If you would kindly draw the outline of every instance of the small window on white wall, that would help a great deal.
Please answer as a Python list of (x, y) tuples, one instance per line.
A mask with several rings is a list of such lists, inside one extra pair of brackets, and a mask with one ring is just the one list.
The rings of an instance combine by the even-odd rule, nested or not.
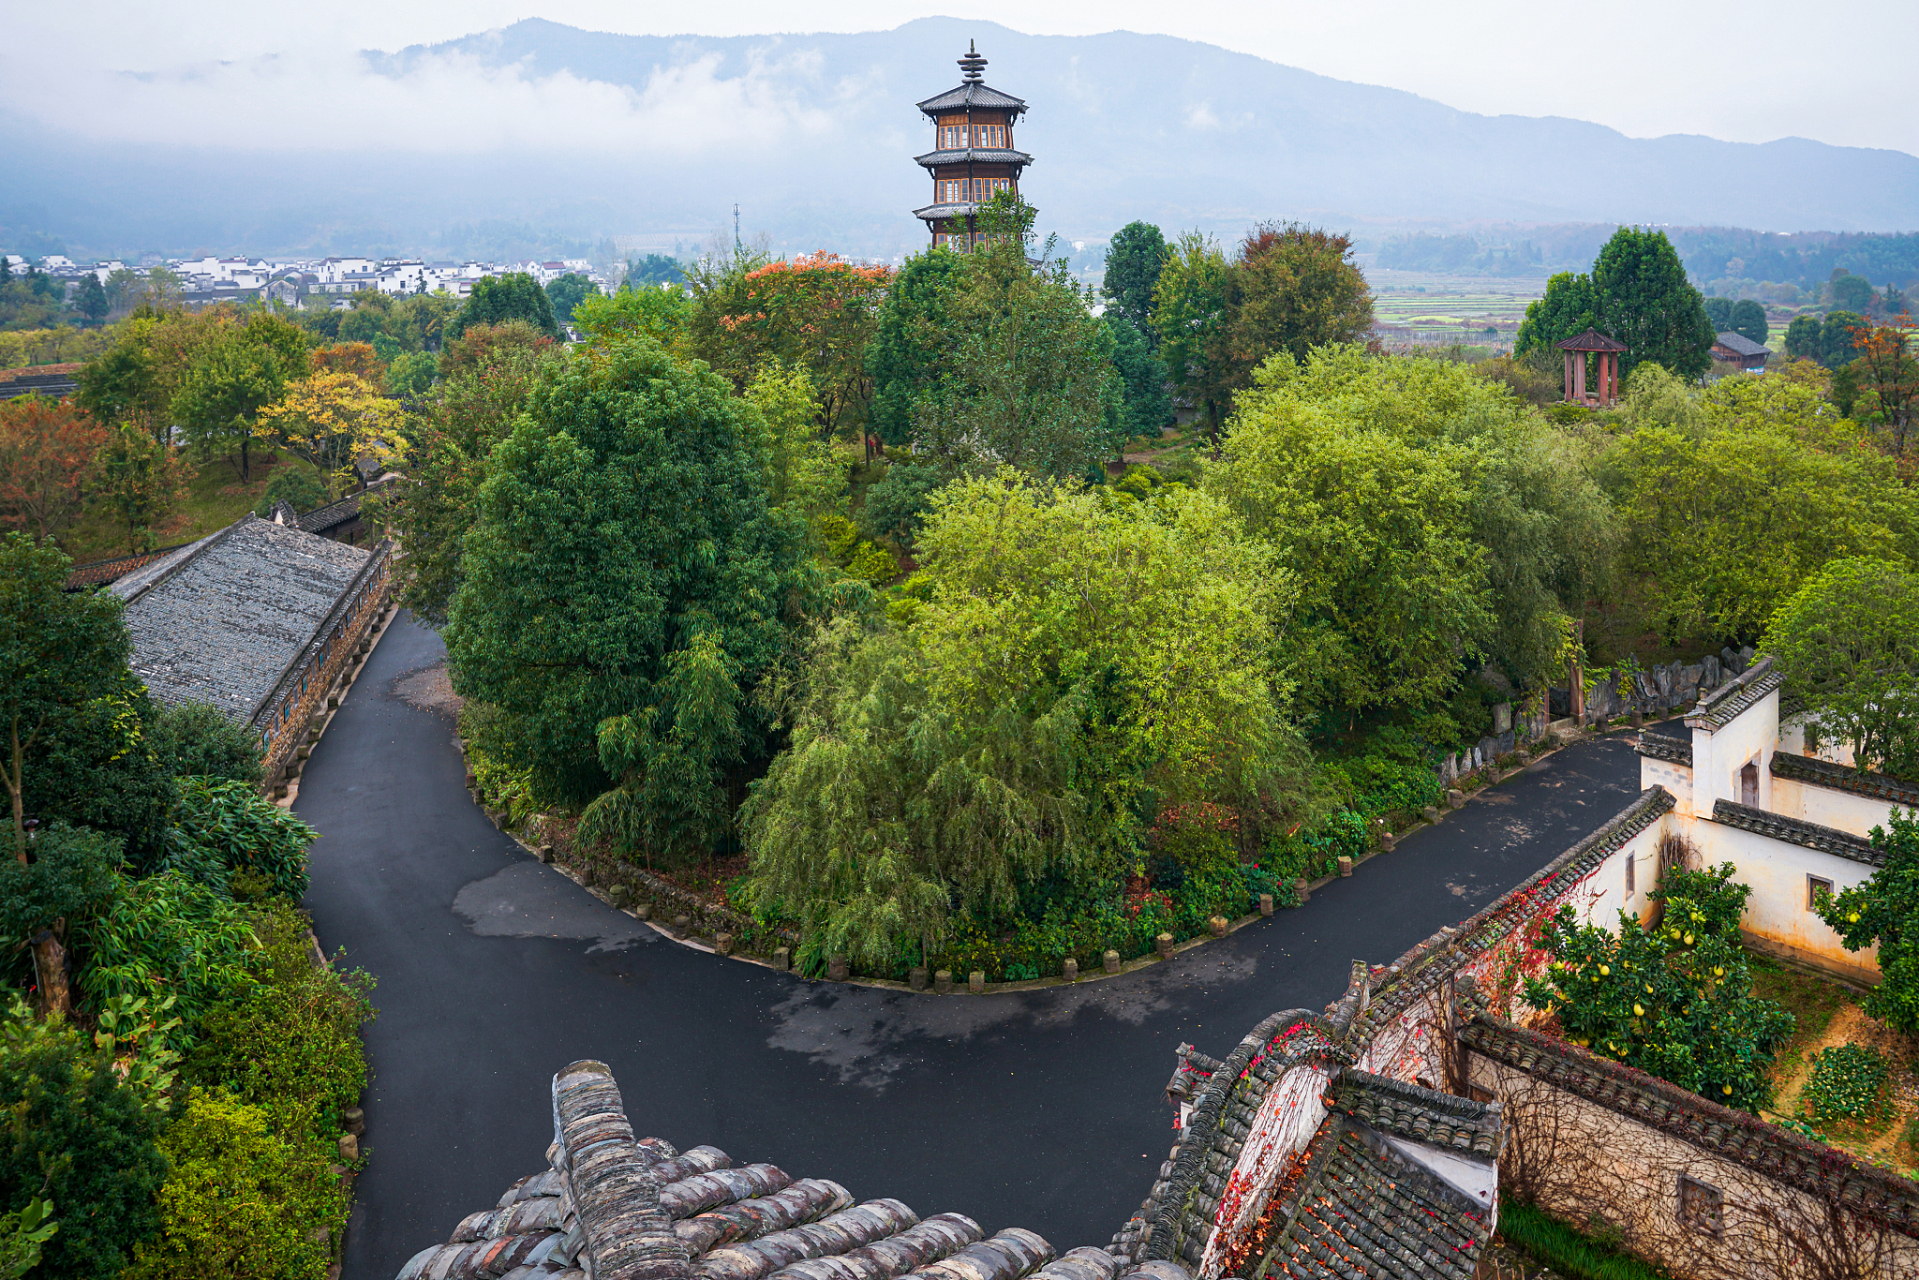
[(1808, 909), (1814, 911), (1820, 910), (1821, 906), (1832, 898), (1834, 885), (1831, 880), (1814, 876), (1808, 876)]
[(1625, 895), (1630, 898), (1636, 891), (1635, 881), (1636, 873), (1636, 859), (1629, 855), (1625, 862)]

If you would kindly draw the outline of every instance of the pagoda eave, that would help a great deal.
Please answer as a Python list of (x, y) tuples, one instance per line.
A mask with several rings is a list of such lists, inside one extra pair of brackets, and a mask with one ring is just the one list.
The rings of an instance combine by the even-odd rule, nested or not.
[(1033, 157), (1029, 154), (1010, 149), (993, 149), (969, 148), (961, 149), (938, 150), (915, 157), (915, 162), (929, 169), (950, 165), (972, 163), (995, 164), (1007, 164), (1022, 168), (1033, 163)]
[(957, 203), (935, 204), (913, 211), (915, 217), (931, 222), (978, 215), (985, 206), (976, 202), (961, 202)]

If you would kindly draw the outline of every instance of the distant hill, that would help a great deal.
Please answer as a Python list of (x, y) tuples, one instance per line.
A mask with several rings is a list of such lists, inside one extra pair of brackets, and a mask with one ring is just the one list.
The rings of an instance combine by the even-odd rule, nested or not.
[[(954, 61), (972, 39), (990, 61), (986, 81), (1031, 103), (1018, 143), (1037, 158), (1024, 183), (1043, 225), (1074, 239), (1099, 240), (1133, 217), (1235, 233), (1256, 219), (1301, 217), (1344, 227), (1454, 227), (1461, 222), (1690, 224), (1795, 231), (1919, 230), (1919, 157), (1790, 138), (1755, 146), (1686, 135), (1634, 140), (1603, 126), (1566, 119), (1474, 115), (1398, 90), (1345, 82), (1192, 41), (1119, 32), (1089, 37), (1030, 37), (990, 23), (940, 18), (875, 33), (724, 38), (611, 36), (533, 19), (439, 45), (366, 55), (381, 74), (405, 79), (450, 58), (533, 77), (563, 75), (618, 88), (671, 123), (655, 144), (595, 156), (564, 148), (458, 159), (372, 154), (353, 157), (118, 154), (0, 126), (10, 172), (0, 220), (91, 244), (268, 249), (370, 238), (356, 248), (423, 244), (453, 221), (522, 220), (571, 238), (710, 233), (727, 226), (736, 200), (747, 231), (766, 229), (778, 245), (889, 255), (920, 244), (910, 209), (929, 200), (928, 183), (910, 157), (931, 147), (930, 131), (911, 104), (959, 81)], [(672, 145), (674, 129), (718, 139), (693, 148)]]

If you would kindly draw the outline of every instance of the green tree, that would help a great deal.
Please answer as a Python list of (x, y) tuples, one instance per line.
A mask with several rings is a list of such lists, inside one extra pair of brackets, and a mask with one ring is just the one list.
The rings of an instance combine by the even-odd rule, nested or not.
[(1738, 932), (1739, 916), (1751, 888), (1731, 881), (1735, 869), (1728, 863), (1715, 871), (1668, 873), (1650, 896), (1664, 908), (1657, 924), (1645, 929), (1633, 916), (1620, 912), (1616, 931), (1580, 922), (1570, 906), (1561, 908), (1544, 929), (1538, 946), (1552, 957), (1544, 976), (1525, 980), (1527, 1003), (1554, 1014), (1571, 1042), (1726, 1105), (1755, 1112), (1771, 1098), (1767, 1069), (1777, 1048), (1792, 1033), (1793, 1015), (1753, 993), (1749, 963)]
[[(481, 279), (476, 282), (466, 302), (444, 325), (444, 338), (449, 341), (458, 338), (472, 327), (520, 321), (530, 325), (546, 336), (558, 340), (561, 335), (552, 300), (530, 274), (512, 273), (504, 276)], [(342, 339), (348, 339), (343, 326)]]
[(1816, 718), (1819, 735), (1849, 744), (1860, 767), (1876, 767), (1892, 775), (1919, 780), (1919, 578), (1901, 564), (1865, 557), (1834, 561), (1809, 578), (1772, 615), (1761, 647), (1774, 656), (1782, 673)]
[(800, 518), (769, 506), (758, 418), (716, 375), (676, 362), (651, 340), (630, 337), (560, 366), (535, 389), (510, 435), (493, 449), (477, 502), (477, 523), (467, 536), (446, 636), (458, 690), (497, 707), (507, 724), (502, 759), (531, 773), (539, 795), (589, 800), (588, 825), (626, 850), (670, 857), (705, 850), (723, 831), (740, 789), (768, 755), (768, 725), (748, 695), (784, 654), (811, 584)]
[(1751, 341), (1763, 345), (1769, 340), (1769, 325), (1764, 307), (1756, 301), (1749, 299), (1742, 299), (1731, 308), (1726, 328), (1739, 333)]
[(585, 275), (568, 273), (555, 278), (544, 287), (551, 302), (555, 319), (560, 326), (571, 324), (574, 310), (585, 298), (602, 294), (598, 284)]
[(1869, 838), (1881, 864), (1868, 880), (1818, 904), (1820, 918), (1839, 934), (1842, 944), (1851, 952), (1874, 946), (1882, 980), (1866, 995), (1865, 1011), (1907, 1035), (1919, 1034), (1919, 812), (1893, 810), (1884, 826), (1873, 828)]
[(749, 385), (745, 398), (759, 413), (764, 431), (758, 446), (767, 461), (767, 494), (770, 505), (792, 509), (812, 521), (836, 508), (846, 488), (846, 467), (831, 444), (819, 438), (816, 428), (818, 406), (811, 380), (804, 368), (771, 364), (764, 366)]
[(155, 1234), (161, 1224), (154, 1199), (168, 1166), (156, 1143), (157, 1118), (132, 1087), (122, 1082), (106, 1051), (96, 1049), (78, 1029), (57, 1018), (41, 1024), (17, 1001), (0, 1026), (0, 1203), (16, 1208), (43, 1197), (55, 1204), (60, 1229), (45, 1244), (37, 1276), (53, 1280), (84, 1280), (119, 1275), (137, 1245)]
[(952, 327), (939, 381), (919, 398), (914, 411), (914, 438), (922, 450), (948, 471), (1010, 465), (1036, 475), (1078, 476), (1114, 454), (1125, 435), (1122, 382), (1113, 365), (1113, 338), (1089, 312), (1089, 304), (1060, 259), (1035, 267), (1028, 262), (1026, 243), (1016, 235), (998, 232), (996, 239), (963, 256), (958, 285), (950, 300)]
[(956, 335), (952, 306), (962, 268), (961, 255), (937, 246), (906, 259), (878, 311), (873, 336), (866, 349), (865, 366), (874, 386), (869, 416), (872, 432), (887, 446), (906, 444), (913, 437), (916, 406), (937, 384), (946, 366), (947, 352)]
[(1151, 339), (1127, 319), (1110, 311), (1102, 320), (1112, 339), (1114, 364), (1122, 382), (1124, 410), (1124, 431), (1128, 437), (1141, 436), (1157, 439), (1163, 429), (1175, 420), (1169, 388), (1169, 374), (1165, 365), (1154, 352)]
[(156, 542), (153, 530), (184, 496), (193, 470), (177, 453), (128, 423), (121, 425), (94, 458), (99, 492), (127, 530), (130, 550), (149, 550)]
[(1176, 387), (1206, 412), (1209, 436), (1217, 446), (1234, 387), (1234, 371), (1229, 334), (1236, 282), (1234, 270), (1217, 244), (1196, 231), (1182, 234), (1173, 247), (1154, 293), (1153, 324), (1159, 336), (1159, 349)]
[(1855, 359), (1857, 335), (1869, 327), (1864, 317), (1856, 312), (1839, 310), (1827, 313), (1821, 328), (1819, 360), (1829, 369), (1838, 369)]
[(1283, 351), (1302, 361), (1314, 347), (1365, 342), (1373, 325), (1372, 295), (1362, 272), (1351, 261), (1351, 241), (1346, 237), (1296, 223), (1259, 225), (1242, 245), (1226, 338), (1235, 365), (1234, 382), (1240, 389), (1251, 384), (1253, 369), (1275, 352)]
[(1300, 606), (1285, 642), (1304, 701), (1318, 711), (1416, 706), (1443, 697), (1457, 677), (1462, 654), (1492, 657), (1523, 685), (1544, 679), (1561, 653), (1568, 619), (1608, 576), (1617, 535), (1615, 516), (1568, 442), (1552, 433), (1504, 388), (1453, 362), (1378, 357), (1347, 347), (1317, 349), (1303, 365), (1284, 354), (1271, 359), (1239, 402), (1220, 462), (1208, 470), (1205, 483), (1238, 510), (1251, 532), (1269, 541), (1302, 586)]
[(250, 448), (260, 412), (280, 399), (290, 382), (308, 373), (307, 339), (302, 329), (274, 315), (259, 312), (237, 325), (230, 325), (194, 351), (170, 406), (189, 440), (206, 456), (237, 445), (239, 460), (236, 469), (243, 484), (250, 482)]
[(1874, 291), (1869, 281), (1865, 277), (1847, 273), (1840, 275), (1831, 281), (1831, 290), (1833, 301), (1839, 309), (1856, 313), (1864, 313), (1869, 309), (1874, 299)]
[(621, 291), (649, 289), (658, 289), (662, 285), (683, 283), (686, 277), (681, 263), (673, 257), (659, 254), (648, 254), (641, 258), (628, 261)]
[(1082, 885), (1117, 882), (1132, 869), (1141, 837), (1162, 806), (1203, 799), (1235, 810), (1242, 837), (1256, 848), (1263, 832), (1283, 823), (1297, 799), (1301, 762), (1267, 663), (1272, 631), (1292, 586), (1215, 499), (1178, 485), (1147, 502), (1127, 502), (1005, 471), (958, 480), (941, 491), (919, 541), (921, 600), (900, 630), (870, 630), (847, 618), (820, 634), (793, 720), (790, 748), (778, 757), (743, 811), (757, 908), (799, 921), (809, 955), (841, 950), (884, 965), (915, 944), (929, 952), (948, 933), (955, 910), (982, 921), (1011, 910), (1020, 886), (1051, 876)]
[(1784, 343), (1784, 353), (1789, 360), (1807, 359), (1817, 361), (1822, 359), (1824, 353), (1822, 325), (1817, 318), (1802, 315), (1794, 318), (1787, 328)]
[(1704, 298), (1703, 303), (1709, 320), (1717, 331), (1726, 331), (1732, 327), (1731, 317), (1734, 299), (1714, 296)]
[(1109, 303), (1108, 314), (1128, 323), (1151, 342), (1158, 340), (1153, 326), (1154, 294), (1170, 250), (1159, 227), (1142, 221), (1135, 221), (1120, 229), (1114, 236), (1106, 253), (1104, 276), (1099, 292)]
[(104, 322), (110, 308), (105, 290), (96, 274), (89, 272), (81, 281), (75, 291), (72, 305), (76, 313), (89, 325), (98, 326)]
[(896, 460), (888, 466), (885, 476), (867, 489), (858, 515), (860, 528), (871, 538), (890, 538), (909, 551), (913, 548), (933, 493), (947, 480), (938, 467)]
[(1716, 337), (1699, 292), (1689, 283), (1680, 258), (1663, 231), (1621, 227), (1602, 249), (1593, 269), (1592, 284), (1597, 304), (1596, 328), (1628, 346), (1620, 365), (1626, 375), (1640, 363), (1654, 362), (1682, 377), (1699, 378), (1711, 369), (1710, 349)]
[(236, 897), (237, 876), (245, 874), (261, 887), (255, 896), (276, 894), (297, 902), (305, 893), (309, 882), (306, 851), (318, 834), (298, 817), (262, 796), (257, 784), (213, 777), (182, 777), (169, 836), (168, 865), (217, 890)]
[(1515, 355), (1522, 356), (1535, 350), (1550, 350), (1558, 342), (1576, 336), (1597, 324), (1599, 306), (1590, 275), (1561, 272), (1550, 277), (1544, 297), (1529, 304), (1516, 336)]
[(693, 307), (691, 300), (684, 290), (653, 287), (623, 288), (613, 296), (593, 295), (583, 300), (573, 312), (573, 324), (592, 341), (603, 343), (623, 334), (649, 337), (671, 351), (683, 340), (688, 329)]
[(1619, 484), (1618, 505), (1628, 531), (1625, 566), (1642, 576), (1656, 625), (1674, 637), (1704, 634), (1732, 640), (1754, 640), (1783, 600), (1828, 562), (1855, 556), (1910, 556), (1919, 553), (1919, 513), (1912, 494), (1899, 483), (1892, 460), (1859, 448), (1860, 432), (1844, 419), (1751, 414), (1740, 419), (1726, 406), (1714, 404), (1702, 428), (1644, 427), (1623, 441), (1610, 462)]
[(414, 411), (410, 429), (413, 441), (404, 483), (364, 502), (370, 516), (396, 533), (408, 551), (400, 565), (400, 598), (420, 619), (442, 627), (459, 577), (463, 544), (476, 516), (477, 495), (490, 451), (509, 434), (542, 372), (561, 358), (561, 348), (524, 321), (474, 327), (449, 341), (441, 357), (442, 379)]

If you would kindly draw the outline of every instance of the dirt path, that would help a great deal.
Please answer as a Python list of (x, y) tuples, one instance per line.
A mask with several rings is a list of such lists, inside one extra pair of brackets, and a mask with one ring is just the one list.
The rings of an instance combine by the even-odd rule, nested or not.
[(1919, 1088), (1915, 1087), (1906, 1047), (1897, 1035), (1883, 1024), (1868, 1016), (1858, 1004), (1849, 999), (1842, 1003), (1818, 1039), (1807, 1045), (1790, 1074), (1777, 1085), (1774, 1114), (1797, 1119), (1801, 1097), (1811, 1075), (1813, 1055), (1849, 1043), (1877, 1048), (1892, 1063), (1894, 1117), (1883, 1129), (1864, 1141), (1833, 1137), (1830, 1143), (1876, 1163), (1899, 1166), (1895, 1152), (1908, 1123), (1919, 1108)]

